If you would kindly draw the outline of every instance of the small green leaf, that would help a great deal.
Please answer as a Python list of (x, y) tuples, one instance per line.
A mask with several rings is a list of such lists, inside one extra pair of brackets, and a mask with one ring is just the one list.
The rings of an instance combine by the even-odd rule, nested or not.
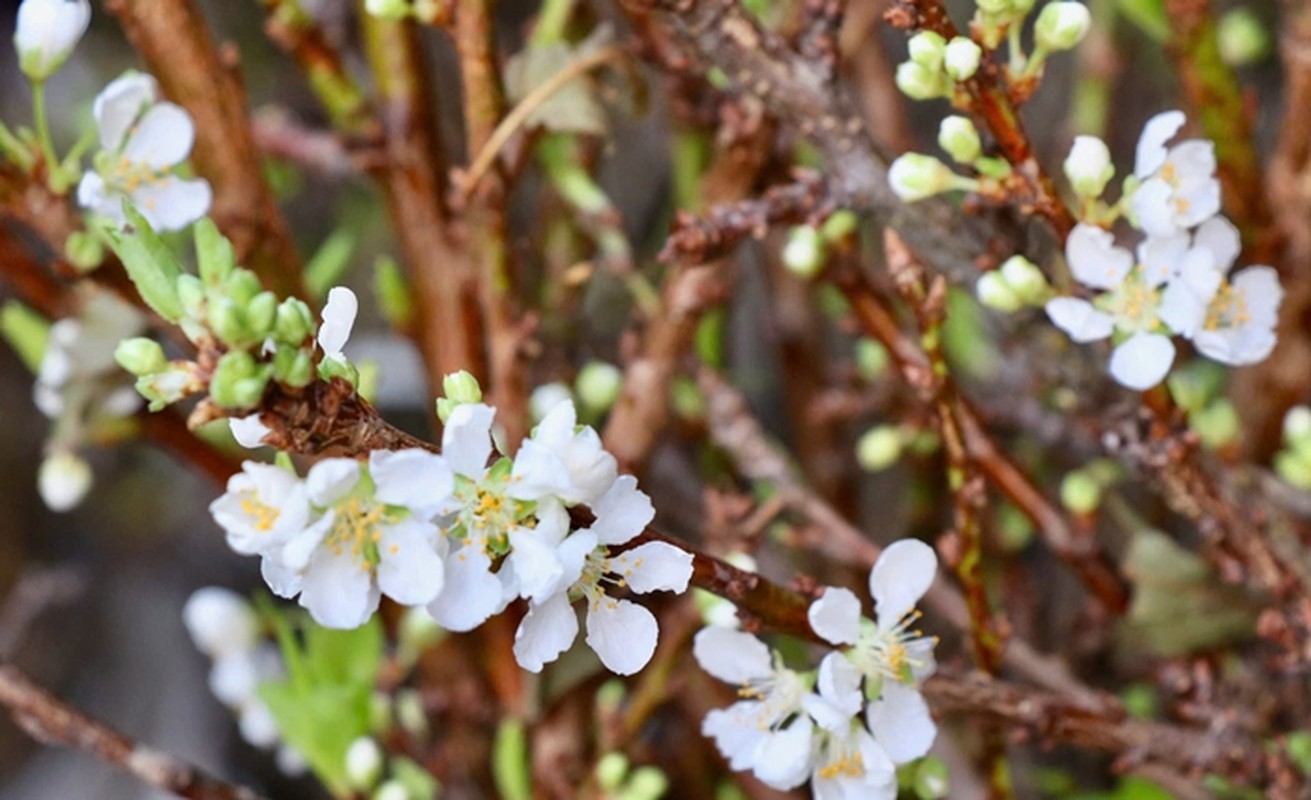
[(339, 229), (331, 234), (320, 246), (305, 268), (304, 281), (307, 291), (317, 300), (324, 298), (331, 287), (337, 284), (349, 265), (356, 246), (356, 238), (350, 231)]
[(200, 277), (207, 287), (218, 287), (236, 267), (235, 253), (230, 241), (222, 235), (217, 226), (210, 218), (204, 217), (194, 225), (194, 236)]
[(50, 323), (37, 312), (17, 301), (8, 301), (0, 312), (0, 332), (30, 371), (35, 374), (39, 371), (48, 342)]
[(183, 317), (184, 309), (176, 287), (177, 280), (184, 272), (171, 251), (141, 214), (125, 201), (124, 210), (130, 225), (122, 231), (110, 231), (109, 236), (111, 245), (123, 264), (143, 300), (157, 313), (167, 321), (176, 323)]

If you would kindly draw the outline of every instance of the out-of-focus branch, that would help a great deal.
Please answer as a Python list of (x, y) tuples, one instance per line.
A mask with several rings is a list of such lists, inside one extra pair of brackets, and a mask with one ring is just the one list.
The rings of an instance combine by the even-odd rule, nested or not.
[(260, 800), (261, 796), (248, 788), (228, 783), (166, 753), (137, 743), (129, 737), (83, 714), (41, 689), (13, 665), (0, 662), (0, 704), (8, 708), (18, 726), (39, 742), (70, 747), (84, 751), (156, 789), (190, 800)]
[(265, 29), (270, 39), (293, 57), (330, 116), (334, 128), (350, 136), (376, 135), (377, 127), (364, 91), (346, 69), (340, 53), (329, 42), (323, 31), (311, 15), (305, 11), (298, 0), (260, 0), (267, 13)]
[(213, 217), (233, 242), (240, 260), (260, 275), (266, 286), (283, 296), (304, 295), (300, 263), (292, 237), (271, 190), (264, 179), (259, 154), (252, 136), (244, 89), (235, 62), (236, 52), (216, 49), (202, 15), (194, 0), (107, 0), (106, 7), (116, 15), (129, 38), (168, 97), (185, 107), (195, 120), (196, 136), (194, 159), (198, 171), (211, 182), (214, 190)]

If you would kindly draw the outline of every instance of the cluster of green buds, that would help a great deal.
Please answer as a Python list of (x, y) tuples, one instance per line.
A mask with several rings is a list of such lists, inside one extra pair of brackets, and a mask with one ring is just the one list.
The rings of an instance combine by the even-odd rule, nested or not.
[(1224, 393), (1228, 372), (1223, 366), (1205, 359), (1195, 359), (1171, 372), (1167, 382), (1172, 399), (1187, 415), (1189, 427), (1199, 438), (1204, 448), (1211, 450), (1219, 450), (1236, 443), (1242, 429), (1236, 409)]
[(1283, 449), (1275, 455), (1274, 466), (1279, 476), (1292, 485), (1304, 490), (1311, 490), (1311, 407), (1297, 406), (1288, 411), (1283, 421)]
[(787, 241), (781, 254), (782, 262), (787, 269), (799, 277), (808, 280), (815, 278), (822, 270), (831, 255), (831, 248), (851, 236), (858, 226), (857, 216), (849, 211), (839, 211), (829, 216), (820, 226), (806, 225), (793, 227), (789, 232)]
[(959, 167), (972, 171), (974, 175), (963, 175), (938, 158), (922, 153), (906, 153), (896, 159), (889, 167), (888, 180), (893, 191), (906, 202), (915, 202), (950, 191), (980, 192), (987, 193), (1013, 172), (1010, 164), (1003, 158), (984, 155), (981, 137), (973, 121), (963, 115), (949, 115), (939, 125), (938, 144)]
[(149, 401), (153, 411), (205, 391), (219, 408), (232, 412), (258, 407), (270, 380), (295, 388), (307, 386), (315, 377), (339, 375), (355, 382), (355, 369), (339, 355), (324, 358), (316, 372), (314, 357), (315, 320), (309, 307), (296, 297), (283, 300), (264, 288), (255, 273), (237, 266), (232, 245), (209, 219), (202, 219), (194, 228), (198, 275), (184, 271), (172, 252), (135, 208), (125, 208), (130, 225), (123, 231), (108, 232), (113, 247), (147, 305), (163, 319), (178, 326), (198, 350), (197, 360), (167, 360), (159, 343), (142, 337), (123, 340), (115, 354), (120, 366), (137, 377), (137, 390)]
[(980, 46), (967, 37), (956, 36), (949, 41), (934, 31), (923, 31), (912, 36), (908, 43), (908, 60), (898, 65), (895, 76), (896, 86), (913, 100), (927, 100), (937, 98), (952, 98), (957, 91), (959, 83), (971, 79), (979, 69), (982, 53)]
[(1015, 255), (1005, 261), (998, 269), (986, 273), (976, 282), (976, 292), (980, 303), (995, 310), (1011, 313), (1026, 307), (1041, 307), (1053, 296), (1053, 290), (1042, 272), (1033, 262), (1021, 255)]
[(464, 369), (444, 376), (442, 384), (444, 396), (436, 400), (436, 413), (441, 422), (445, 424), (456, 407), (463, 405), (481, 403), (483, 398), (481, 387), (475, 376)]
[(609, 752), (598, 761), (595, 771), (597, 783), (601, 790), (601, 797), (611, 800), (657, 800), (665, 795), (668, 788), (668, 779), (658, 768), (651, 766), (642, 766), (632, 770), (628, 757), (620, 752)]

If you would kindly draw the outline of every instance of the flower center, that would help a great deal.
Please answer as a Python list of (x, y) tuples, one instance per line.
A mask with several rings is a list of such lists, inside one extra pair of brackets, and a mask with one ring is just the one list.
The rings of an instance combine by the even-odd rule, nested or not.
[(273, 529), (281, 514), (281, 509), (262, 502), (254, 490), (247, 490), (242, 493), (240, 504), (242, 511), (250, 517), (254, 528), (261, 532), (268, 532)]
[(863, 756), (858, 749), (851, 747), (850, 739), (830, 735), (827, 740), (828, 744), (823, 763), (816, 772), (819, 777), (830, 780), (841, 778), (858, 778), (864, 775), (866, 771), (863, 761)]
[(911, 629), (921, 616), (921, 612), (913, 610), (890, 628), (885, 630), (872, 627), (862, 629), (860, 636), (851, 651), (852, 661), (866, 676), (886, 678), (907, 684), (914, 684), (916, 670), (928, 665), (928, 661), (919, 654), (932, 649), (919, 646), (921, 642), (935, 642), (933, 638), (923, 636), (922, 631)]
[[(172, 175), (162, 170), (155, 170), (147, 164), (132, 161), (125, 156), (120, 156), (113, 166), (106, 178), (108, 182), (128, 194), (134, 194), (144, 186), (165, 185), (173, 179)], [(150, 208), (155, 205), (153, 200), (149, 199), (143, 204)]]
[(1252, 321), (1245, 294), (1225, 281), (1207, 308), (1207, 315), (1204, 325), (1205, 329), (1212, 331), (1222, 328), (1232, 328), (1241, 327)]
[(746, 724), (759, 730), (778, 729), (801, 708), (801, 699), (807, 689), (799, 674), (787, 668), (777, 667), (771, 675), (749, 680), (738, 688), (738, 694), (742, 699), (755, 701), (759, 704)]
[(339, 556), (348, 550), (364, 569), (369, 569), (377, 565), (380, 559), (379, 546), (381, 535), (381, 525), (387, 521), (385, 508), (357, 498), (350, 498), (334, 506), (334, 517), (332, 525), (324, 541), (334, 554)]
[(1149, 284), (1143, 277), (1145, 268), (1139, 264), (1119, 287), (1099, 298), (1096, 304), (1116, 318), (1116, 327), (1126, 332), (1152, 331), (1160, 326), (1158, 312), (1161, 300), (1161, 292), (1159, 288)]

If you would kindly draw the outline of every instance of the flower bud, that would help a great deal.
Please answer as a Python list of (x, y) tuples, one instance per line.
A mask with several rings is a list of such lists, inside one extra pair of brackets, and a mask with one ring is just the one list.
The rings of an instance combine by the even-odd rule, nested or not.
[(123, 369), (138, 377), (150, 375), (166, 370), (168, 364), (161, 346), (154, 340), (143, 337), (134, 337), (120, 342), (114, 352), (114, 358)]
[(904, 443), (904, 435), (898, 426), (884, 425), (872, 428), (861, 436), (856, 445), (856, 458), (862, 469), (871, 472), (880, 471), (890, 466), (900, 458)]
[(1239, 7), (1225, 12), (1218, 21), (1216, 33), (1221, 59), (1230, 66), (1239, 67), (1256, 63), (1267, 57), (1270, 51), (1270, 36), (1260, 19), (1249, 8)]
[(947, 797), (949, 793), (949, 774), (945, 763), (940, 759), (931, 756), (921, 760), (915, 770), (914, 785), (915, 795), (923, 800)]
[(918, 64), (933, 72), (939, 71), (942, 67), (946, 43), (945, 38), (936, 32), (930, 31), (923, 31), (911, 37), (908, 42), (908, 55), (911, 62)]
[(803, 279), (813, 279), (824, 266), (825, 256), (824, 242), (820, 233), (816, 228), (809, 226), (796, 226), (789, 231), (788, 240), (782, 251), (781, 256), (784, 266), (792, 273)]
[(888, 180), (891, 188), (903, 201), (914, 202), (925, 199), (953, 188), (957, 177), (950, 168), (938, 159), (928, 155), (916, 153), (906, 153), (896, 159), (890, 166), (888, 172)]
[(530, 415), (535, 423), (541, 421), (555, 406), (572, 398), (572, 393), (569, 387), (561, 382), (552, 382), (536, 387), (532, 392), (529, 399)]
[(366, 13), (382, 19), (395, 21), (404, 19), (411, 13), (410, 0), (366, 0), (365, 5)]
[(73, 266), (83, 272), (89, 272), (100, 266), (104, 262), (105, 250), (103, 241), (97, 236), (85, 231), (75, 231), (66, 238), (64, 250), (65, 255)]
[(1087, 7), (1079, 2), (1053, 2), (1045, 6), (1039, 14), (1034, 30), (1035, 40), (1038, 48), (1050, 51), (1056, 51), (1072, 49), (1080, 43), (1087, 34), (1091, 26), (1091, 18)]
[(595, 770), (597, 782), (604, 791), (608, 793), (617, 790), (623, 783), (628, 774), (629, 768), (629, 760), (623, 752), (613, 751), (605, 754), (597, 763)]
[(213, 221), (207, 217), (203, 217), (195, 223), (193, 232), (198, 261), (198, 269), (199, 275), (205, 285), (217, 287), (229, 276), (236, 266), (235, 252), (230, 241), (223, 236)]
[(981, 141), (977, 130), (971, 120), (964, 116), (952, 115), (944, 118), (940, 124), (938, 139), (939, 145), (959, 164), (971, 164), (981, 156)]
[(340, 378), (355, 386), (359, 386), (360, 376), (358, 369), (349, 362), (330, 357), (326, 357), (320, 361), (317, 372), (320, 379), (330, 381), (334, 378)]
[(962, 36), (956, 36), (946, 45), (944, 53), (944, 64), (947, 74), (957, 81), (967, 81), (975, 75), (980, 64), (982, 52), (981, 48), (969, 38)]
[(1063, 165), (1066, 176), (1075, 192), (1082, 198), (1099, 198), (1114, 174), (1114, 169), (1109, 150), (1102, 140), (1094, 136), (1077, 136), (1068, 156)]
[(273, 336), (276, 341), (295, 347), (302, 345), (315, 331), (315, 324), (311, 310), (304, 302), (296, 298), (288, 298), (277, 307), (273, 331)]
[(868, 338), (861, 338), (856, 342), (855, 359), (857, 375), (864, 380), (871, 381), (879, 377), (887, 367), (889, 362), (889, 356), (886, 348), (878, 341)]
[(210, 395), (214, 402), (222, 408), (233, 410), (247, 409), (258, 405), (268, 378), (268, 372), (260, 368), (250, 354), (244, 351), (232, 351), (224, 354), (219, 360), (210, 383)]
[(478, 381), (472, 374), (463, 370), (446, 375), (443, 379), (443, 392), (447, 398), (458, 404), (476, 404), (482, 401), (483, 395)]
[(1204, 447), (1211, 450), (1219, 450), (1236, 442), (1241, 432), (1241, 425), (1236, 411), (1232, 403), (1227, 398), (1218, 398), (1199, 412), (1189, 416), (1189, 427), (1197, 433)]
[(200, 320), (205, 318), (205, 309), (208, 301), (204, 285), (200, 278), (190, 274), (182, 274), (176, 280), (176, 290), (185, 313), (190, 318)]
[(429, 730), (428, 720), (420, 693), (416, 690), (411, 688), (405, 688), (398, 691), (395, 696), (394, 708), (397, 721), (401, 728), (410, 736), (421, 740), (427, 737)]
[(13, 40), (22, 70), (33, 82), (41, 83), (60, 68), (87, 30), (91, 15), (89, 0), (25, 0), (19, 6)]
[(665, 795), (668, 790), (669, 784), (668, 779), (660, 769), (647, 765), (634, 770), (627, 784), (619, 796), (619, 800), (657, 800)]
[(411, 796), (404, 784), (397, 780), (388, 780), (379, 786), (372, 796), (372, 800), (411, 800)]
[(926, 100), (946, 96), (948, 92), (947, 82), (943, 74), (936, 70), (927, 68), (913, 61), (907, 61), (898, 65), (895, 75), (895, 84), (908, 97), (915, 100)]
[(294, 388), (301, 388), (308, 385), (313, 380), (315, 373), (313, 360), (310, 351), (284, 346), (278, 348), (273, 358), (273, 377), (281, 383)]
[(371, 736), (361, 736), (353, 741), (345, 753), (345, 764), (346, 776), (353, 788), (363, 791), (367, 790), (376, 784), (381, 775), (383, 766), (383, 754), (376, 741)]
[(1021, 302), (1027, 305), (1040, 305), (1046, 301), (1050, 292), (1050, 287), (1042, 271), (1031, 261), (1020, 255), (1015, 255), (1005, 261), (998, 271), (1008, 287)]
[(1089, 514), (1096, 510), (1100, 504), (1102, 492), (1102, 487), (1092, 476), (1083, 471), (1075, 471), (1066, 475), (1062, 482), (1060, 489), (1060, 494), (1063, 505), (1071, 511), (1077, 514)]
[(183, 608), (182, 619), (197, 649), (213, 659), (219, 660), (222, 656), (247, 650), (255, 644), (259, 635), (258, 623), (253, 611), (245, 599), (235, 592), (221, 587), (204, 587), (192, 593)]
[(47, 507), (56, 512), (66, 512), (77, 506), (89, 491), (93, 482), (93, 475), (89, 464), (77, 454), (67, 450), (56, 450), (45, 457), (38, 470), (38, 491)]
[(150, 375), (139, 377), (135, 384), (136, 389), (150, 404), (148, 408), (152, 411), (158, 411), (170, 404), (177, 402), (203, 388), (202, 384), (196, 378), (192, 363), (184, 361), (175, 361), (168, 364), (165, 369)]
[(976, 295), (981, 304), (989, 308), (1006, 313), (1013, 313), (1023, 307), (1024, 303), (1012, 289), (1004, 277), (997, 271), (992, 271), (981, 276), (976, 283)]
[(230, 299), (240, 306), (244, 306), (253, 300), (255, 296), (264, 290), (260, 280), (254, 272), (246, 269), (239, 268), (233, 270), (227, 277), (223, 290)]
[(580, 370), (575, 381), (576, 396), (583, 407), (597, 414), (605, 413), (614, 405), (622, 388), (623, 374), (616, 366), (599, 360), (593, 360), (584, 365)]
[(1297, 446), (1311, 438), (1311, 407), (1302, 405), (1291, 408), (1284, 417), (1282, 431), (1284, 440), (1288, 445)]
[(278, 297), (270, 291), (264, 291), (254, 297), (244, 310), (249, 330), (257, 340), (263, 340), (273, 332), (278, 305)]
[(1311, 458), (1306, 457), (1303, 453), (1287, 450), (1277, 453), (1274, 459), (1274, 469), (1281, 479), (1293, 486), (1307, 490), (1311, 490)]

